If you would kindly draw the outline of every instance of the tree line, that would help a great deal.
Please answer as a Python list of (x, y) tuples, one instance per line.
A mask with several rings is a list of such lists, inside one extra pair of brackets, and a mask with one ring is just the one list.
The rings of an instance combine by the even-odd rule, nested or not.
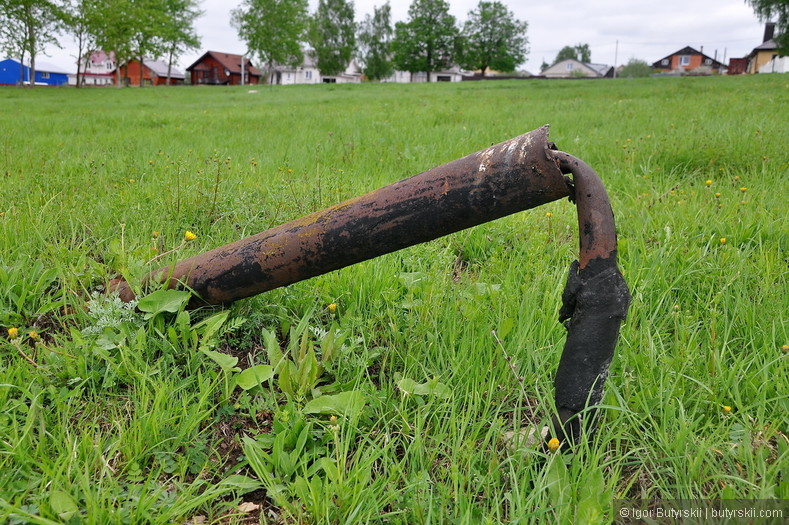
[[(36, 57), (49, 45), (59, 45), (58, 35), (67, 34), (73, 36), (78, 48), (77, 79), (81, 78), (82, 58), (99, 49), (114, 53), (117, 66), (137, 58), (141, 63), (145, 56), (166, 57), (168, 64), (168, 83), (173, 63), (185, 52), (199, 47), (200, 40), (194, 28), (194, 22), (202, 13), (198, 7), (198, 0), (0, 0), (0, 53), (20, 57), (21, 70), (26, 58), (30, 60), (30, 86), (34, 86)], [(116, 66), (116, 85), (120, 86), (120, 68)]]
[(483, 75), (490, 70), (510, 72), (523, 62), (528, 52), (527, 23), (516, 19), (513, 13), (499, 1), (480, 1), (461, 25), (449, 11), (449, 3), (444, 0), (413, 0), (409, 8), (407, 21), (392, 23), (390, 3), (378, 6), (359, 23), (355, 21), (354, 3), (349, 0), (319, 0), (315, 13), (308, 14), (308, 0), (243, 0), (240, 6), (232, 11), (231, 23), (252, 54), (266, 67), (268, 79), (275, 65), (300, 66), (304, 59), (304, 43), (308, 46), (319, 70), (326, 75), (338, 75), (346, 69), (353, 58), (357, 58), (364, 74), (370, 81), (389, 78), (395, 70), (427, 74), (445, 69), (455, 64), (468, 69), (481, 71)]

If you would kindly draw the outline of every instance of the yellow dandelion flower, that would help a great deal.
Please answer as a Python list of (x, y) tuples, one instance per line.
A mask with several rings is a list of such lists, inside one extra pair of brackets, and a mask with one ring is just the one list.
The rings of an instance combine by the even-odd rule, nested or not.
[(545, 217), (550, 218), (554, 215), (550, 212), (546, 212), (545, 215)]
[(722, 409), (725, 414), (729, 414), (730, 413), (732, 409), (731, 406), (725, 405), (722, 408)]
[(712, 180), (709, 180), (709, 179), (705, 181), (706, 186), (711, 186), (712, 182)]
[(721, 237), (723, 238), (720, 238), (720, 244), (726, 244), (727, 240), (725, 237)]
[(130, 178), (129, 181), (129, 183), (135, 183), (136, 181), (136, 179), (132, 178)]
[(196, 234), (188, 230), (185, 232), (184, 239), (187, 241), (191, 241), (197, 238)]
[(782, 352), (786, 353), (789, 352), (789, 344), (785, 344), (781, 346)]
[(292, 172), (293, 174), (293, 170), (290, 168), (288, 168), (287, 171), (287, 173), (291, 174)]
[(31, 340), (36, 341), (40, 339), (40, 336), (38, 332), (34, 330), (30, 330), (32, 331), (28, 332), (28, 336)]
[(155, 230), (152, 233), (152, 237), (154, 238), (158, 238), (160, 234), (160, 232)]
[(746, 187), (741, 187), (740, 190), (742, 192), (746, 192), (748, 188)]
[(337, 307), (336, 303), (330, 303), (327, 307), (330, 313), (335, 313), (337, 309)]
[(19, 333), (18, 328), (14, 327), (10, 327), (7, 331), (9, 338), (13, 339), (17, 338)]
[(553, 437), (548, 442), (548, 447), (551, 452), (555, 452), (559, 449), (560, 445), (560, 441), (557, 438)]
[(717, 198), (719, 198), (721, 195), (721, 193), (719, 192), (717, 192), (713, 195)]

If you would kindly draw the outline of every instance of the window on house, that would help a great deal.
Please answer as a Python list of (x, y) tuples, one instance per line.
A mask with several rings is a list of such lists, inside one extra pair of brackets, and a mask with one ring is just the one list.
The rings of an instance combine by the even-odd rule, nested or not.
[(572, 71), (575, 63), (569, 62), (565, 65), (567, 71)]
[(704, 64), (707, 65), (711, 65), (712, 63), (712, 59), (708, 58), (704, 60)]
[(50, 76), (49, 72), (41, 72), (40, 74), (42, 79), (49, 79), (50, 77)]
[(438, 75), (436, 79), (439, 82), (450, 82), (452, 77), (443, 75)]
[(312, 79), (312, 71), (310, 70), (306, 70), (305, 73), (305, 79), (310, 80)]
[(684, 55), (679, 57), (679, 65), (682, 66), (688, 66), (690, 63), (690, 56), (686, 55)]
[(668, 66), (670, 61), (668, 58), (665, 58), (661, 60), (661, 65), (666, 66)]

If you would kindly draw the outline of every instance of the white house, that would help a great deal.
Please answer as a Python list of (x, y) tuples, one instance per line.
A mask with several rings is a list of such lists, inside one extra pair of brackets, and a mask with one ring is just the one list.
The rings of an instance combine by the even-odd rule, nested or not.
[(595, 64), (585, 63), (571, 58), (559, 62), (544, 70), (540, 75), (550, 78), (574, 78), (578, 77), (597, 78), (610, 77), (613, 73), (613, 67), (603, 64)]
[[(445, 70), (430, 72), (430, 82), (458, 82), (463, 80), (463, 76), (468, 74), (455, 65)], [(427, 81), (427, 76), (425, 72), (412, 73), (405, 71), (396, 71), (389, 77), (382, 80), (382, 82), (399, 83), (423, 83)]]
[[(81, 85), (88, 86), (108, 86), (114, 84), (114, 75), (116, 64), (113, 52), (107, 53), (101, 50), (97, 50), (83, 57), (80, 64), (80, 69)], [(77, 80), (75, 75), (70, 75), (69, 80), (69, 85), (76, 85)]]
[(352, 59), (345, 71), (339, 75), (322, 75), (317, 66), (315, 60), (309, 52), (305, 52), (303, 61), (301, 65), (297, 67), (287, 66), (275, 66), (272, 75), (272, 83), (281, 85), (304, 84), (335, 83), (360, 83), (362, 74), (356, 60)]

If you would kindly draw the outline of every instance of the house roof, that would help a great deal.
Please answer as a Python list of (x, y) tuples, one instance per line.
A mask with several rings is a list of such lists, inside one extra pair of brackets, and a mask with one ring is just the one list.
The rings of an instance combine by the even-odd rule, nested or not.
[[(168, 64), (160, 60), (149, 60), (147, 59), (143, 61), (144, 65), (157, 75), (157, 76), (162, 77), (167, 77), (168, 71)], [(170, 70), (170, 77), (176, 79), (185, 79), (185, 74), (173, 67)]]
[[(72, 73), (56, 65), (42, 61), (36, 59), (36, 72), (45, 72), (49, 73), (62, 74), (67, 75)], [(27, 58), (24, 62), (24, 66), (30, 68), (30, 62)], [(14, 58), (7, 59), (19, 64), (21, 60)], [(1, 62), (5, 60), (0, 59)]]
[[(200, 65), (209, 55), (218, 62), (226, 69), (232, 73), (239, 74), (241, 73), (241, 55), (212, 51), (208, 51), (191, 65), (187, 67), (187, 71), (200, 70)], [(256, 76), (260, 76), (260, 71), (252, 65), (247, 57), (244, 61), (250, 64), (246, 71), (251, 75)]]
[(114, 52), (111, 51), (108, 53), (102, 50), (97, 50), (90, 53), (89, 59), (92, 64), (103, 64), (106, 60), (115, 61)]
[(605, 76), (609, 71), (613, 67), (606, 64), (588, 63), (586, 65), (594, 70), (601, 76)]
[(677, 55), (701, 55), (704, 59), (708, 59), (712, 61), (712, 66), (718, 68), (725, 67), (724, 64), (689, 46), (683, 48), (660, 59), (652, 64), (652, 67), (657, 68), (663, 67), (661, 64), (662, 61), (670, 58)]
[(778, 48), (778, 46), (774, 39), (769, 39), (753, 49), (753, 53), (760, 51), (769, 51), (774, 50)]
[(585, 63), (573, 58), (569, 58), (556, 63), (542, 71), (541, 75), (557, 77), (569, 77), (573, 75), (566, 72), (571, 71), (579, 71), (574, 68), (568, 71), (566, 64), (571, 63), (590, 73), (592, 78), (597, 77), (604, 77), (612, 67), (604, 64), (593, 64)]

